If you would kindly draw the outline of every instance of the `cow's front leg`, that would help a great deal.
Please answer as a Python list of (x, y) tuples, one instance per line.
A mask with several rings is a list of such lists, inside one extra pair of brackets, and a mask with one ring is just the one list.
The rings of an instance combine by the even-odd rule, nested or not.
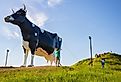
[(36, 48), (35, 50), (36, 46), (35, 44), (30, 44), (31, 54), (31, 64), (27, 66), (30, 67), (34, 66), (34, 56), (35, 52)]
[(34, 58), (35, 48), (32, 48), (31, 51), (31, 64), (27, 66), (30, 67), (34, 66), (33, 62), (34, 64)]
[(22, 66), (20, 67), (26, 67), (26, 65), (28, 54), (29, 50), (24, 48), (23, 46), (25, 56), (24, 54), (24, 61)]
[(20, 66), (22, 67), (26, 67), (26, 63), (28, 55), (25, 54), (24, 57), (24, 61), (23, 65)]
[(32, 53), (31, 58), (31, 64), (27, 66), (29, 67), (33, 67), (34, 66), (33, 62), (34, 64), (34, 55)]

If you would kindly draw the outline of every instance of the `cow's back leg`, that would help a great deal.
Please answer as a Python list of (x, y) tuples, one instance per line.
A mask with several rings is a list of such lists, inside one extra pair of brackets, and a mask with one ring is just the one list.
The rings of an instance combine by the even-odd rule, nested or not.
[(26, 67), (27, 57), (28, 57), (29, 49), (25, 49), (23, 45), (24, 53), (24, 61), (22, 66), (20, 67)]

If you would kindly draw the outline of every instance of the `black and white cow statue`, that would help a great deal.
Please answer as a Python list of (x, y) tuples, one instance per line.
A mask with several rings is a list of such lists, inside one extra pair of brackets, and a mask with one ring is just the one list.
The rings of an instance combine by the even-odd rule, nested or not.
[(27, 58), (28, 56), (28, 52), (31, 51), (31, 64), (28, 66), (30, 67), (34, 66), (33, 62), (34, 58), (34, 54), (40, 56), (44, 56), (46, 60), (51, 62), (51, 65), (54, 60), (54, 58), (53, 53), (55, 48), (59, 48), (59, 49), (61, 48), (62, 38), (61, 38), (55, 33), (51, 33), (42, 29), (41, 29), (37, 26), (31, 22), (26, 18), (26, 13), (27, 11), (25, 6), (24, 4), (24, 8), (22, 8), (19, 10), (15, 12), (13, 10), (13, 14), (4, 18), (5, 20), (5, 22), (9, 22), (15, 25), (18, 25), (21, 31), (23, 39), (23, 46), (22, 44), (24, 51), (25, 55), (24, 56), (24, 61), (22, 66), (25, 67), (26, 65)]

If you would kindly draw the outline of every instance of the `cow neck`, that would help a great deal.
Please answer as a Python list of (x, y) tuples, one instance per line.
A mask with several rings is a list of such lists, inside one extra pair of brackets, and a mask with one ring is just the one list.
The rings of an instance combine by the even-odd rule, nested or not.
[(20, 27), (23, 38), (24, 41), (29, 41), (30, 36), (32, 32), (32, 27), (31, 26), (32, 24), (26, 17), (25, 20), (21, 23), (18, 25)]

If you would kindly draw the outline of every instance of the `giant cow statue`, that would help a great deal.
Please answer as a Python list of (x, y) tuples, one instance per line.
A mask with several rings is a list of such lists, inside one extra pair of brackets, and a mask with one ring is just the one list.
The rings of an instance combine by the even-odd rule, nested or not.
[(29, 49), (31, 52), (31, 64), (28, 66), (30, 67), (34, 66), (33, 62), (34, 58), (34, 54), (38, 55), (39, 56), (44, 56), (47, 61), (51, 61), (51, 63), (52, 63), (54, 59), (53, 54), (55, 48), (61, 49), (59, 48), (61, 48), (62, 38), (61, 38), (55, 33), (51, 33), (40, 28), (31, 22), (26, 18), (26, 14), (27, 10), (26, 11), (26, 7), (24, 4), (24, 8), (22, 8), (15, 12), (13, 10), (13, 14), (4, 18), (5, 20), (5, 22), (9, 22), (15, 25), (18, 25), (21, 31), (23, 39), (23, 46), (22, 44), (24, 51), (25, 55), (24, 56), (24, 61), (22, 66), (24, 67), (26, 66), (26, 62), (28, 55)]

